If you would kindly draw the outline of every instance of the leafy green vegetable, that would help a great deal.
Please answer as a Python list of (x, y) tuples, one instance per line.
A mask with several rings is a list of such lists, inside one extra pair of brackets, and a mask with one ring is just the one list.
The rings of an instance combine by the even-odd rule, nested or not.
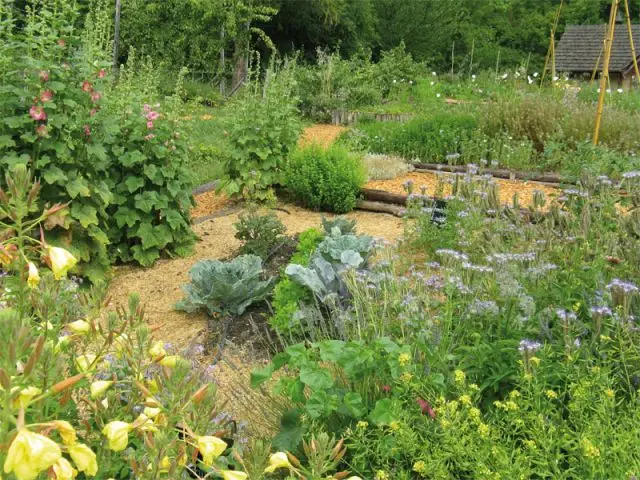
[(224, 262), (216, 260), (206, 260), (195, 263), (190, 272), (191, 282), (183, 287), (185, 298), (176, 304), (177, 309), (192, 313), (204, 307), (209, 314), (220, 313), (227, 315), (241, 315), (250, 305), (266, 298), (273, 286), (275, 278), (273, 277), (263, 281), (261, 278), (263, 273), (262, 261), (259, 257), (252, 255), (242, 255), (228, 262)]

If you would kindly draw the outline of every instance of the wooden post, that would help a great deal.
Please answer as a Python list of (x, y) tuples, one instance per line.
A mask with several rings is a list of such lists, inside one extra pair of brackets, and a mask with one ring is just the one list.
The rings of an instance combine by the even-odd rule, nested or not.
[(455, 56), (454, 58), (455, 50), (455, 42), (454, 40), (452, 45), (451, 62), (451, 75), (452, 83), (454, 80), (454, 64)]
[(225, 64), (225, 47), (224, 49), (225, 31), (224, 26), (222, 26), (220, 32), (221, 47), (220, 50), (220, 73), (221, 77), (220, 82), (220, 93), (224, 98), (225, 92), (225, 80), (224, 76)]
[(114, 36), (112, 68), (115, 76), (117, 76), (118, 72), (119, 43), (120, 31), (121, 5), (121, 0), (116, 0), (115, 14), (115, 18), (114, 22), (115, 26)]
[(473, 39), (472, 44), (470, 59), (469, 72), (469, 77), (473, 76), (472, 75), (473, 62), (475, 46), (475, 39)]
[(600, 82), (600, 91), (597, 108), (593, 139), (593, 144), (596, 145), (599, 143), (599, 136), (604, 105), (609, 78), (609, 66), (616, 22), (616, 18), (620, 0), (612, 0), (612, 5), (610, 15), (608, 30), (604, 42), (604, 52), (603, 67)]
[(556, 79), (557, 75), (556, 68), (555, 42), (555, 30), (551, 30), (551, 41), (550, 45), (551, 47), (551, 53), (552, 75), (552, 86), (556, 85), (555, 84)]
[(634, 70), (637, 82), (640, 82), (640, 73), (638, 65), (634, 39), (633, 34), (631, 21), (628, 3), (628, 0), (624, 0), (625, 13), (626, 17), (626, 21), (630, 42), (630, 46), (633, 59)]
[(499, 48), (498, 51), (496, 63), (495, 79), (497, 80), (498, 78), (499, 73), (500, 57), (501, 50)]
[(553, 63), (553, 77), (555, 77), (555, 35), (561, 14), (561, 11), (563, 6), (564, 0), (561, 0), (560, 4), (557, 11), (551, 32), (550, 38), (550, 42), (547, 54), (545, 60), (543, 71), (541, 77), (540, 85), (540, 89), (542, 89), (548, 66), (551, 59)]

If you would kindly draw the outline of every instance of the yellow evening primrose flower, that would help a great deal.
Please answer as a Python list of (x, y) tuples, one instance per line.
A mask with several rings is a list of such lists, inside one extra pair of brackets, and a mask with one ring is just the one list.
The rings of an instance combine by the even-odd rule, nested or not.
[(145, 407), (143, 411), (144, 414), (151, 419), (153, 419), (157, 417), (161, 412), (161, 408)]
[(356, 427), (363, 430), (367, 428), (369, 424), (365, 421), (358, 421)]
[(48, 255), (51, 262), (51, 268), (55, 279), (60, 280), (66, 276), (68, 271), (77, 264), (77, 259), (69, 252), (63, 248), (50, 246), (48, 248)]
[(24, 428), (18, 431), (18, 433), (9, 447), (4, 465), (4, 472), (8, 474), (13, 473), (18, 480), (34, 480), (39, 474), (39, 473), (48, 469), (52, 466), (61, 458), (62, 454), (60, 447), (52, 440), (40, 434), (34, 433)]
[(62, 457), (53, 465), (52, 469), (56, 480), (72, 480), (76, 477), (78, 472), (74, 469), (70, 462), (66, 458)]
[(20, 390), (19, 395), (14, 402), (14, 408), (20, 408), (18, 407), (26, 408), (33, 398), (41, 394), (42, 390), (34, 386), (31, 386)]
[(122, 451), (128, 446), (128, 435), (132, 428), (132, 427), (129, 423), (121, 421), (112, 421), (103, 428), (102, 432), (107, 438), (109, 442), (109, 448), (114, 451)]
[(90, 330), (90, 325), (87, 321), (83, 320), (76, 320), (78, 321), (71, 322), (66, 325), (72, 332), (81, 335), (87, 334)]
[(33, 289), (37, 288), (40, 282), (40, 278), (37, 266), (32, 262), (28, 262), (28, 275), (27, 284), (29, 288)]
[(172, 355), (170, 356), (166, 356), (159, 361), (158, 363), (163, 366), (171, 368), (175, 367), (178, 362), (180, 359), (180, 357), (176, 355)]
[(64, 444), (69, 445), (76, 443), (77, 439), (76, 433), (74, 428), (69, 422), (62, 420), (57, 420), (53, 422), (54, 427), (58, 430)]
[(95, 367), (96, 356), (92, 354), (87, 354), (85, 355), (81, 355), (75, 358), (75, 362), (77, 367), (80, 372), (84, 372), (88, 371), (90, 367), (93, 368)]
[(409, 354), (407, 353), (403, 353), (399, 355), (398, 360), (398, 361), (401, 366), (405, 366), (406, 365), (410, 362), (411, 358)]
[(227, 443), (215, 436), (197, 436), (196, 441), (197, 447), (203, 458), (203, 463), (206, 465), (212, 465), (215, 460), (228, 448)]
[(291, 469), (292, 466), (285, 452), (278, 452), (271, 455), (269, 459), (269, 465), (265, 468), (264, 473), (273, 473), (280, 469)]
[(76, 443), (68, 446), (68, 452), (79, 471), (83, 472), (88, 476), (96, 476), (98, 469), (96, 454), (87, 445), (80, 443)]
[(164, 348), (164, 343), (161, 341), (157, 341), (150, 347), (149, 351), (149, 355), (153, 358), (161, 357), (166, 355), (166, 351)]
[(558, 396), (556, 392), (552, 390), (546, 390), (545, 395), (551, 400), (556, 399)]
[(457, 369), (459, 370), (455, 370), (454, 373), (455, 382), (459, 384), (464, 384), (466, 379), (466, 375), (464, 372), (464, 371)]
[(103, 398), (105, 395), (107, 390), (113, 385), (114, 381), (95, 381), (90, 385), (91, 398), (95, 400)]
[(472, 400), (470, 396), (465, 394), (459, 397), (459, 401), (464, 405), (470, 405), (472, 402)]
[(248, 479), (248, 475), (246, 473), (239, 471), (224, 470), (221, 472), (223, 479), (224, 480), (244, 480)]
[(171, 467), (171, 461), (168, 456), (164, 456), (159, 465), (160, 469), (159, 471), (162, 473), (168, 473)]

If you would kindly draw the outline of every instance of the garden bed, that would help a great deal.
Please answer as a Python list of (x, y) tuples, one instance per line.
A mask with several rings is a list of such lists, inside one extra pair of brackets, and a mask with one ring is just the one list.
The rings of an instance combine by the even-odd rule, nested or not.
[[(407, 193), (405, 186), (407, 182), (413, 182), (413, 188), (416, 193), (420, 193), (420, 188), (425, 185), (427, 195), (432, 196), (436, 193), (438, 182), (438, 174), (427, 172), (413, 172), (390, 180), (370, 181), (365, 186), (366, 189), (375, 190), (379, 190), (399, 195), (406, 195)], [(495, 179), (499, 186), (500, 201), (504, 204), (512, 203), (514, 194), (518, 193), (520, 205), (527, 206), (533, 201), (533, 193), (537, 190), (544, 192), (547, 197), (552, 198), (557, 197), (560, 189), (542, 184), (516, 180)], [(451, 194), (451, 185), (444, 185), (443, 196)], [(443, 172), (441, 175), (445, 175), (452, 176)]]

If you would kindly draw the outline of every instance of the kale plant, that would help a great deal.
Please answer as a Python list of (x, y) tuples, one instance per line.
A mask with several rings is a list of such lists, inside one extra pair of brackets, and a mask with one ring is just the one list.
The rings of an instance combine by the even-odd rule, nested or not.
[(356, 234), (356, 220), (350, 220), (343, 216), (338, 216), (332, 219), (328, 219), (323, 216), (322, 219), (322, 223), (324, 230), (327, 235), (331, 234), (334, 228), (338, 228), (342, 235), (352, 234)]
[(326, 236), (324, 240), (318, 246), (316, 253), (329, 262), (334, 263), (341, 263), (349, 265), (353, 267), (366, 267), (368, 261), (373, 251), (373, 239), (369, 236), (360, 236), (351, 234), (343, 235), (337, 226), (332, 228), (331, 235)]
[(241, 255), (228, 262), (213, 260), (206, 260), (195, 263), (189, 274), (192, 282), (183, 286), (186, 297), (177, 304), (175, 308), (192, 313), (204, 307), (210, 315), (217, 313), (225, 315), (242, 315), (247, 308), (254, 303), (265, 299), (270, 292), (275, 281), (274, 277), (262, 281), (263, 268), (261, 259), (253, 255)]

